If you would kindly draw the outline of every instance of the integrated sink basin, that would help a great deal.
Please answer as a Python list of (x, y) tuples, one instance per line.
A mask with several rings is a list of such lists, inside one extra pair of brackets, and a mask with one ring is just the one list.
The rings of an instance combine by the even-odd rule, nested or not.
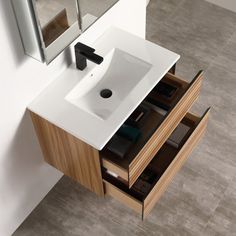
[(95, 49), (96, 53), (105, 59), (99, 66), (92, 62), (88, 61), (86, 69), (82, 71), (78, 70), (75, 63), (70, 66), (35, 98), (28, 107), (30, 111), (36, 114), (88, 144), (99, 150), (103, 148), (120, 127), (163, 77), (179, 59), (179, 55), (133, 34), (115, 27), (111, 27), (106, 30), (92, 43), (84, 41), (82, 42)]
[(105, 56), (102, 64), (95, 66), (69, 93), (65, 98), (69, 102), (81, 109), (99, 118), (104, 120), (108, 119), (113, 112), (119, 107), (122, 102), (124, 102), (127, 96), (138, 84), (145, 76), (151, 68), (151, 64), (117, 48), (114, 48)]

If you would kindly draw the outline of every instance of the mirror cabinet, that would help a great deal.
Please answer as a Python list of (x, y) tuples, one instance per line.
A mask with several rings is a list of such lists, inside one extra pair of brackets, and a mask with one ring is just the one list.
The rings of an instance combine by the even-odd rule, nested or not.
[(42, 62), (46, 62), (47, 65), (68, 46), (84, 31), (91, 25), (119, 0), (43, 0), (12, 0), (13, 7), (17, 21), (24, 49), (26, 54)]

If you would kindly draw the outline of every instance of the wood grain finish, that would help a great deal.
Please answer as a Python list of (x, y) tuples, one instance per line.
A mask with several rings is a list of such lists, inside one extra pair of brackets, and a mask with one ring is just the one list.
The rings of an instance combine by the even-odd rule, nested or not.
[[(203, 77), (201, 72), (199, 74), (194, 80), (194, 81), (184, 95), (177, 104), (168, 115), (165, 120), (158, 128), (137, 156), (129, 166), (129, 186), (131, 187), (135, 182), (139, 176), (147, 166), (161, 147), (183, 118), (191, 107), (199, 95), (202, 81)], [(168, 75), (174, 78), (176, 76)]]
[[(173, 109), (171, 110), (166, 118), (156, 130), (146, 144), (142, 148), (137, 155), (129, 165), (126, 170), (118, 165), (109, 160), (106, 159), (106, 165), (104, 167), (118, 174), (123, 173), (121, 177), (129, 183), (130, 189), (137, 179), (153, 158), (157, 152), (165, 142), (169, 136), (174, 130), (190, 108), (198, 97), (199, 95), (202, 82), (203, 78), (203, 73), (204, 72), (200, 71), (193, 80), (184, 94)], [(168, 72), (167, 77), (174, 81), (181, 83), (188, 83)]]
[(111, 171), (112, 172), (113, 172), (125, 180), (128, 180), (129, 176), (128, 178), (128, 174), (127, 170), (126, 170), (119, 166), (114, 163), (112, 163), (106, 159), (102, 159), (102, 163), (103, 167)]
[(46, 120), (32, 112), (30, 113), (38, 138), (44, 157), (45, 161), (76, 181), (85, 187), (99, 195), (103, 197), (104, 193), (101, 170), (100, 159), (98, 150), (94, 149), (94, 148), (75, 137), (63, 130), (52, 124)]
[(104, 180), (105, 190), (106, 194), (112, 196), (116, 199), (117, 199), (124, 204), (135, 211), (140, 214), (142, 214), (143, 210), (143, 206), (142, 202), (139, 201), (131, 196), (127, 194), (124, 194), (120, 189), (108, 182), (109, 181)]
[[(194, 121), (198, 121), (198, 124), (187, 140), (178, 152), (171, 163), (161, 177), (154, 186), (150, 192), (143, 201), (141, 201), (123, 191), (114, 185), (105, 180), (104, 179), (105, 184), (105, 188), (106, 194), (111, 196), (133, 209), (137, 212), (141, 214), (143, 219), (148, 215), (154, 206), (166, 189), (173, 178), (179, 170), (186, 160), (189, 155), (197, 144), (203, 135), (206, 129), (210, 108), (209, 108), (201, 118), (195, 116), (195, 115), (189, 113), (184, 117), (186, 117)], [(142, 210), (140, 213), (140, 204), (142, 206)]]
[[(208, 119), (209, 115), (210, 109), (208, 109), (205, 114), (202, 118), (197, 127), (185, 143), (177, 155), (168, 168), (162, 176), (158, 182), (146, 198), (143, 203), (143, 218), (145, 218), (150, 212), (154, 206), (166, 189), (170, 183), (173, 178), (182, 166), (187, 159), (189, 155), (197, 144), (201, 138), (203, 136), (206, 129)], [(187, 117), (190, 117), (194, 115), (192, 114), (188, 115), (187, 113)]]

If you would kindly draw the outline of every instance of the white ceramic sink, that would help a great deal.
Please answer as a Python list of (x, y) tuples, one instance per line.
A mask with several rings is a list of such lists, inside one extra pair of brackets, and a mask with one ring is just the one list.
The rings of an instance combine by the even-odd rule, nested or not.
[[(101, 150), (123, 123), (148, 94), (178, 60), (179, 55), (144, 39), (115, 27), (111, 27), (102, 34), (91, 44), (84, 42), (95, 49), (97, 54), (103, 57), (104, 61), (99, 65), (89, 61), (85, 70), (81, 71), (77, 69), (74, 63), (67, 69), (36, 97), (27, 108), (33, 112), (97, 149)], [(100, 92), (104, 89), (109, 89), (112, 93), (110, 97), (106, 98), (101, 97)]]
[(144, 77), (148, 72), (152, 65), (121, 50), (117, 48), (114, 48), (105, 56), (102, 64), (97, 66), (74, 87), (65, 98), (68, 101), (87, 112), (98, 117), (102, 119), (108, 119), (111, 114), (119, 107), (122, 102), (124, 102), (127, 96)]

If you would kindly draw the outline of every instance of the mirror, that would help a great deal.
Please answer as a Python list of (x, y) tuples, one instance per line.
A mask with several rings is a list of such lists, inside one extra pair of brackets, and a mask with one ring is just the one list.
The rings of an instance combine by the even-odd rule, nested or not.
[(42, 43), (42, 47), (44, 51), (44, 55), (46, 63), (49, 63), (72, 42), (81, 34), (79, 16), (78, 4), (77, 0), (32, 0), (36, 18), (38, 29), (39, 27), (39, 32)]
[(78, 27), (78, 16), (77, 5), (75, 0), (49, 0), (51, 1), (45, 0), (34, 0), (35, 2), (34, 6), (36, 15), (38, 20), (41, 33), (45, 49), (56, 40), (71, 27)]
[(79, 20), (79, 13), (78, 0), (12, 0), (13, 7), (24, 48), (26, 54), (42, 62), (46, 62), (48, 64), (57, 56), (81, 34), (81, 24)]
[(42, 62), (46, 62), (48, 64), (68, 46), (85, 30), (115, 4), (119, 0), (12, 0), (14, 10), (22, 40), (26, 54)]
[(82, 31), (84, 31), (100, 17), (116, 3), (119, 1), (117, 0), (78, 0), (79, 4), (80, 15), (81, 21), (81, 27)]

